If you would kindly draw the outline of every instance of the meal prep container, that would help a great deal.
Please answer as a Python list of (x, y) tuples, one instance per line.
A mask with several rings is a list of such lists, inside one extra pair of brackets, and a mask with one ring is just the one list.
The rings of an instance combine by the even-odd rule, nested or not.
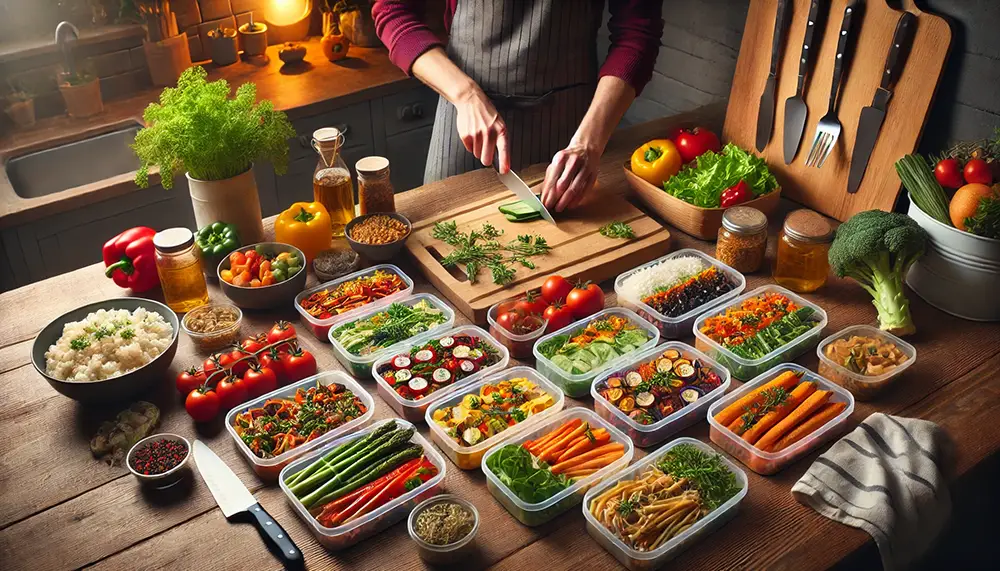
[(546, 333), (548, 321), (543, 319), (543, 325), (536, 330), (526, 334), (515, 334), (496, 323), (498, 307), (502, 301), (490, 307), (487, 314), (487, 320), (489, 324), (489, 332), (502, 344), (507, 348), (511, 357), (517, 359), (529, 359), (532, 355), (532, 349), (535, 341)]
[[(294, 304), (296, 309), (300, 315), (302, 323), (321, 341), (328, 340), (328, 334), (331, 326), (351, 320), (375, 307), (385, 306), (410, 295), (413, 290), (413, 281), (397, 266), (389, 264), (381, 264), (369, 267), (301, 292), (295, 297)], [(314, 293), (328, 289), (336, 288), (340, 284), (360, 277), (373, 275), (377, 270), (390, 271), (400, 276), (407, 286), (401, 291), (347, 312), (325, 319), (319, 319), (311, 316), (299, 303)]]
[[(408, 532), (417, 547), (420, 558), (433, 565), (445, 565), (455, 563), (472, 554), (475, 549), (474, 541), (479, 528), (480, 518), (478, 511), (472, 503), (452, 494), (444, 494), (425, 500), (410, 512), (407, 523)], [(445, 502), (459, 504), (471, 513), (474, 518), (474, 527), (465, 537), (453, 543), (445, 545), (433, 545), (426, 542), (417, 535), (414, 529), (415, 519), (426, 508)]]
[[(913, 346), (892, 334), (868, 325), (856, 325), (844, 329), (826, 338), (816, 348), (819, 359), (818, 374), (842, 386), (852, 393), (857, 400), (865, 401), (874, 398), (889, 386), (898, 377), (916, 361), (916, 350)], [(892, 371), (876, 376), (869, 376), (851, 371), (827, 357), (824, 352), (825, 347), (837, 339), (846, 339), (853, 335), (860, 335), (878, 339), (894, 344), (907, 356), (907, 360)]]
[[(659, 568), (701, 538), (714, 532), (737, 515), (740, 504), (748, 492), (748, 480), (744, 471), (708, 445), (696, 439), (683, 437), (674, 440), (646, 456), (643, 460), (596, 486), (586, 493), (583, 503), (582, 510), (586, 521), (588, 533), (623, 565), (632, 571), (645, 571)], [(637, 551), (624, 543), (602, 524), (590, 513), (589, 506), (592, 500), (622, 480), (635, 478), (672, 448), (681, 444), (692, 445), (706, 452), (719, 455), (724, 465), (734, 474), (741, 489), (736, 495), (702, 518), (691, 527), (653, 551)]]
[[(776, 365), (793, 360), (817, 343), (828, 321), (826, 311), (785, 288), (775, 285), (766, 285), (743, 295), (724, 306), (717, 306), (712, 310), (699, 316), (692, 327), (696, 340), (695, 346), (729, 370), (734, 378), (741, 380), (752, 379)], [(758, 359), (748, 360), (738, 356), (711, 339), (699, 330), (709, 317), (723, 314), (727, 308), (739, 306), (745, 300), (766, 293), (782, 293), (800, 307), (810, 307), (815, 311), (809, 319), (818, 322), (817, 326), (787, 344), (780, 347)]]
[[(378, 394), (401, 417), (412, 423), (418, 423), (425, 420), (425, 414), (431, 404), (463, 388), (492, 373), (503, 370), (509, 362), (509, 355), (506, 348), (484, 330), (476, 326), (466, 325), (447, 330), (425, 333), (398, 347), (393, 351), (381, 357), (372, 365), (371, 372), (376, 381)], [(377, 371), (379, 367), (401, 353), (408, 352), (415, 346), (421, 345), (432, 339), (463, 334), (479, 337), (494, 347), (500, 354), (500, 361), (493, 365), (484, 368), (442, 390), (437, 391), (419, 400), (404, 399), (395, 392)]]
[[(425, 420), (430, 428), (430, 437), (452, 462), (461, 469), (468, 470), (479, 469), (486, 451), (531, 427), (562, 410), (565, 400), (562, 391), (532, 368), (525, 366), (517, 366), (484, 378), (460, 391), (457, 391), (447, 398), (436, 401), (425, 413)], [(434, 411), (444, 407), (457, 405), (468, 394), (478, 394), (484, 385), (522, 377), (530, 380), (554, 398), (553, 405), (537, 414), (530, 416), (523, 421), (473, 446), (459, 446), (447, 435), (446, 430), (432, 419)]]
[(514, 438), (501, 443), (505, 445), (521, 445), (526, 441), (535, 439), (557, 428), (565, 422), (575, 419), (580, 419), (594, 426), (607, 429), (611, 437), (611, 442), (623, 443), (625, 454), (613, 463), (585, 478), (577, 480), (573, 485), (542, 502), (530, 504), (524, 502), (514, 494), (509, 489), (489, 467), (487, 463), (488, 458), (503, 447), (495, 446), (488, 451), (483, 458), (482, 469), (487, 479), (487, 487), (496, 500), (504, 506), (518, 521), (527, 526), (538, 526), (547, 522), (581, 502), (588, 489), (628, 465), (634, 455), (634, 448), (630, 439), (620, 431), (606, 422), (591, 410), (580, 407), (574, 407), (549, 418), (544, 424), (535, 425), (531, 432), (523, 431)]
[[(737, 390), (716, 402), (709, 408), (707, 417), (710, 427), (710, 439), (726, 452), (739, 460), (755, 472), (762, 475), (770, 475), (776, 473), (797, 460), (842, 431), (855, 406), (855, 401), (851, 393), (832, 382), (795, 363), (788, 363), (779, 365), (744, 384)], [(772, 380), (787, 369), (804, 373), (802, 380), (816, 382), (819, 389), (832, 391), (834, 393), (829, 402), (847, 402), (847, 408), (836, 417), (815, 431), (789, 447), (777, 452), (768, 452), (762, 451), (746, 442), (742, 438), (715, 421), (714, 416), (726, 407), (751, 391)]]
[(424, 335), (447, 329), (453, 326), (455, 317), (454, 311), (444, 302), (433, 295), (424, 293), (410, 296), (395, 302), (412, 307), (421, 301), (427, 301), (436, 308), (441, 310), (446, 318), (444, 322), (432, 327), (427, 331), (420, 333), (393, 345), (367, 355), (354, 355), (348, 352), (334, 336), (334, 332), (341, 326), (353, 322), (363, 320), (387, 309), (388, 305), (382, 305), (372, 308), (365, 307), (366, 311), (349, 320), (338, 323), (336, 327), (329, 327), (328, 340), (333, 347), (334, 354), (340, 363), (356, 378), (364, 380), (371, 379), (372, 369), (372, 364), (384, 355), (394, 352), (396, 348), (402, 346), (408, 341)]
[[(731, 385), (731, 379), (729, 371), (698, 350), (682, 342), (672, 341), (640, 352), (633, 357), (598, 377), (591, 386), (591, 394), (594, 400), (594, 410), (604, 419), (620, 430), (626, 433), (637, 447), (648, 447), (658, 444), (671, 435), (690, 426), (703, 419), (705, 410), (724, 395)], [(669, 349), (673, 349), (690, 358), (699, 360), (723, 379), (721, 385), (692, 403), (653, 424), (641, 425), (622, 412), (598, 393), (597, 387), (600, 383), (613, 376), (653, 358)]]
[[(237, 342), (239, 338), (243, 315), (239, 307), (226, 303), (209, 303), (189, 311), (184, 317), (181, 322), (183, 330), (191, 339), (199, 351), (208, 353), (220, 350)], [(189, 320), (197, 317), (200, 313), (208, 311), (217, 307), (223, 307), (233, 310), (237, 316), (236, 323), (225, 329), (209, 332), (195, 332), (189, 328)]]
[[(367, 391), (347, 375), (339, 371), (323, 372), (303, 380), (278, 389), (234, 408), (227, 413), (225, 420), (227, 430), (232, 437), (237, 448), (246, 458), (257, 475), (266, 482), (274, 482), (280, 471), (292, 461), (342, 435), (352, 432), (369, 424), (374, 416), (375, 401)], [(234, 420), (237, 414), (262, 406), (268, 399), (280, 397), (293, 397), (299, 388), (307, 389), (318, 382), (326, 386), (335, 383), (342, 384), (362, 401), (367, 409), (363, 415), (313, 440), (302, 444), (273, 458), (265, 459), (256, 456), (241, 439), (234, 429)]]
[(400, 419), (387, 419), (376, 424), (350, 434), (346, 434), (336, 440), (326, 442), (324, 446), (286, 466), (280, 473), (279, 484), (287, 499), (295, 511), (310, 529), (320, 544), (326, 548), (335, 551), (349, 547), (378, 533), (401, 520), (417, 505), (427, 499), (440, 493), (446, 470), (445, 460), (419, 432), (415, 432), (410, 441), (423, 447), (426, 457), (438, 470), (438, 474), (414, 489), (356, 520), (334, 528), (322, 526), (298, 500), (285, 483), (286, 478), (303, 469), (338, 445), (348, 440), (366, 435), (386, 422), (395, 421), (398, 428), (407, 429), (414, 425)]
[[(718, 260), (695, 249), (687, 248), (669, 254), (621, 274), (615, 280), (615, 289), (619, 305), (632, 310), (658, 328), (663, 339), (678, 339), (688, 335), (694, 322), (699, 315), (738, 296), (746, 287), (745, 277), (739, 272)], [(702, 259), (706, 264), (719, 268), (735, 286), (733, 290), (690, 311), (677, 317), (670, 317), (662, 314), (640, 300), (632, 300), (622, 294), (624, 281), (640, 270), (657, 265), (665, 261), (684, 256), (690, 256)]]
[[(537, 340), (533, 348), (537, 370), (549, 380), (559, 386), (568, 397), (577, 398), (585, 396), (590, 390), (593, 380), (605, 370), (615, 367), (639, 352), (654, 346), (659, 342), (660, 334), (658, 329), (631, 310), (624, 308), (612, 307), (575, 322), (561, 329), (546, 335)], [(650, 337), (646, 344), (638, 348), (635, 352), (624, 355), (610, 361), (599, 368), (583, 374), (573, 374), (563, 370), (539, 352), (539, 346), (555, 336), (569, 333), (586, 327), (590, 322), (607, 317), (613, 315), (626, 318), (645, 331)]]

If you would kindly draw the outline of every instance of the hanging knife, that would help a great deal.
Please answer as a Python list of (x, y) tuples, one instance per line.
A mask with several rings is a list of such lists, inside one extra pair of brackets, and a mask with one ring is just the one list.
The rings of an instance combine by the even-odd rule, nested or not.
[(847, 188), (850, 194), (856, 193), (864, 176), (870, 157), (878, 137), (885, 115), (887, 105), (904, 66), (916, 29), (917, 19), (912, 13), (904, 12), (899, 18), (892, 42), (889, 49), (880, 86), (876, 92), (871, 106), (863, 108), (860, 117), (858, 130), (852, 155)]
[(778, 66), (789, 18), (788, 0), (778, 0), (775, 24), (772, 40), (772, 49), (769, 73), (766, 81), (765, 88), (760, 100), (758, 115), (756, 138), (756, 149), (761, 153), (770, 141), (776, 104), (776, 86)]
[(292, 541), (288, 535), (255, 499), (236, 474), (206, 445), (196, 439), (193, 446), (193, 454), (197, 467), (210, 491), (227, 519), (239, 514), (252, 521), (272, 552), (280, 559), (286, 568), (298, 568), (302, 566), (303, 558), (302, 553)]
[(809, 72), (811, 58), (809, 54), (815, 50), (815, 31), (817, 27), (816, 23), (820, 10), (821, 0), (812, 0), (805, 30), (799, 66), (796, 94), (786, 100), (785, 113), (785, 123), (783, 133), (783, 147), (785, 164), (791, 164), (799, 148), (804, 130), (808, 109), (803, 97), (806, 77)]

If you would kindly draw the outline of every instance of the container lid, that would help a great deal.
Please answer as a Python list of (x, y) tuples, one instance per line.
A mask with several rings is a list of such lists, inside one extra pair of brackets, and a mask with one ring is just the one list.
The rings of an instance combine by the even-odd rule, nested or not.
[(368, 156), (357, 161), (356, 166), (356, 170), (359, 174), (368, 176), (381, 174), (389, 169), (389, 162), (387, 158), (379, 156)]
[(165, 253), (173, 253), (182, 251), (190, 247), (194, 244), (194, 236), (190, 229), (180, 227), (163, 230), (156, 233), (153, 238), (153, 243), (156, 250)]
[(802, 242), (817, 243), (824, 243), (832, 241), (834, 233), (833, 225), (823, 216), (814, 211), (807, 209), (798, 209), (788, 214), (784, 222), (783, 230), (786, 234)]
[(729, 231), (741, 234), (752, 234), (765, 230), (768, 222), (766, 216), (759, 210), (755, 208), (747, 206), (738, 206), (726, 209), (722, 219), (722, 225)]

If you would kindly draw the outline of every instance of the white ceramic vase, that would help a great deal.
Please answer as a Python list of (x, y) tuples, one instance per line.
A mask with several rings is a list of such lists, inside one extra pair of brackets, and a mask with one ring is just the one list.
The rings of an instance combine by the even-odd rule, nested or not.
[(248, 245), (264, 241), (262, 215), (253, 167), (246, 171), (229, 179), (207, 181), (196, 179), (187, 174), (191, 199), (197, 227), (202, 228), (217, 221), (233, 224), (237, 227), (241, 244)]

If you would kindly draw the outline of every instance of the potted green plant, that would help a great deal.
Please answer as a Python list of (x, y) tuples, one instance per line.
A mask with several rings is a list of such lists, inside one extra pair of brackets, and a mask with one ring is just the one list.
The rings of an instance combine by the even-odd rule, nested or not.
[(5, 112), (14, 124), (19, 127), (29, 127), (35, 124), (35, 116), (34, 101), (32, 95), (22, 87), (10, 83), (10, 89), (6, 96), (7, 104), (5, 108)]
[(62, 71), (58, 76), (58, 85), (68, 113), (71, 117), (80, 118), (89, 117), (103, 112), (103, 102), (100, 87), (100, 83), (96, 75), (85, 69), (78, 69), (72, 72)]
[(141, 162), (135, 181), (139, 187), (147, 187), (150, 169), (158, 168), (163, 188), (172, 188), (175, 173), (186, 172), (197, 225), (203, 227), (218, 221), (235, 225), (244, 243), (250, 244), (264, 240), (260, 205), (252, 167), (256, 161), (271, 161), (277, 174), (285, 174), (288, 163), (288, 139), (296, 135), (285, 114), (274, 109), (270, 100), (256, 102), (256, 85), (248, 82), (239, 87), (231, 99), (229, 85), (224, 79), (208, 83), (205, 68), (195, 66), (185, 70), (179, 79), (177, 88), (164, 88), (158, 103), (151, 103), (144, 112), (145, 127), (137, 133), (133, 147)]

